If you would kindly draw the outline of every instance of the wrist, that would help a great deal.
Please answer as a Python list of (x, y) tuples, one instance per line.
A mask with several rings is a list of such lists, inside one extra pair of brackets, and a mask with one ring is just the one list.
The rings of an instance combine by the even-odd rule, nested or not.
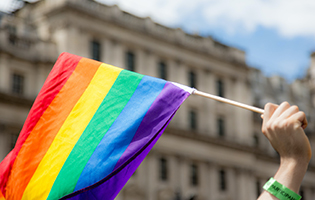
[(307, 170), (309, 164), (309, 160), (308, 159), (300, 158), (281, 158), (280, 161), (280, 165), (279, 169), (282, 169), (289, 172), (292, 171), (301, 173), (305, 173)]
[(288, 188), (297, 193), (299, 192), (299, 189), (305, 174), (307, 170), (308, 164), (310, 162), (294, 159), (281, 159), (281, 161), (279, 169), (274, 178), (280, 183), (284, 185)]
[(286, 200), (300, 200), (301, 198), (301, 196), (288, 188), (280, 183), (276, 180), (274, 178), (270, 178), (268, 182), (263, 186), (264, 190), (271, 194), (275, 197), (279, 199)]

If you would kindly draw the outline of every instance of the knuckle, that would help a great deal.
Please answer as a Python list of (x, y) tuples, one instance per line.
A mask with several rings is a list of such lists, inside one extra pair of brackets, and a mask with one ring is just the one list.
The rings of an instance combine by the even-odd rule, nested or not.
[(270, 129), (271, 130), (273, 130), (274, 131), (279, 129), (280, 128), (280, 124), (278, 123), (272, 123)]
[(270, 103), (265, 104), (265, 108), (264, 106), (265, 110), (266, 110), (272, 106), (272, 104)]
[(281, 103), (281, 105), (286, 106), (290, 106), (290, 104), (286, 101), (285, 101)]
[(275, 104), (268, 102), (270, 103), (265, 104), (264, 109), (268, 112), (272, 112), (274, 110), (279, 106)]
[(291, 106), (294, 112), (299, 112), (299, 110), (298, 106), (294, 105), (292, 106)]
[(303, 111), (299, 111), (298, 114), (304, 117), (306, 117), (306, 115)]
[(270, 121), (268, 122), (267, 122), (265, 127), (266, 131), (274, 130), (275, 127), (275, 123), (273, 123)]

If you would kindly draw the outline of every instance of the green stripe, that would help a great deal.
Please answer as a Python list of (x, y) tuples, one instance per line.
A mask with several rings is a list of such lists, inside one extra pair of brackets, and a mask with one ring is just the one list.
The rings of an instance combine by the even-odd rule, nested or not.
[[(58, 199), (68, 194), (72, 193), (81, 174), (86, 164), (96, 148), (108, 130), (119, 115), (135, 91), (143, 76), (139, 74), (124, 70), (119, 75), (109, 92), (98, 109), (84, 132), (74, 147), (61, 170), (60, 171), (47, 199)], [(120, 93), (124, 95), (116, 95)]]

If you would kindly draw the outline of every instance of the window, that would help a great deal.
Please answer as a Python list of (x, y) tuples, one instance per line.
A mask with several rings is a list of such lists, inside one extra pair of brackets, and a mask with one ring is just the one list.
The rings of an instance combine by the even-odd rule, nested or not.
[(189, 113), (189, 117), (190, 127), (191, 130), (196, 130), (197, 128), (197, 115), (195, 111), (191, 110)]
[(12, 92), (15, 94), (19, 94), (19, 95), (23, 94), (24, 90), (24, 76), (19, 74), (14, 73), (12, 76)]
[(101, 60), (101, 45), (99, 41), (93, 40), (91, 43), (91, 47), (92, 59), (99, 61)]
[(260, 182), (258, 181), (256, 181), (256, 191), (257, 199), (259, 197), (262, 191), (261, 190)]
[(219, 173), (219, 182), (220, 180), (219, 185), (221, 191), (226, 191), (227, 187), (226, 186), (226, 172), (224, 170), (220, 170)]
[(167, 78), (167, 68), (166, 64), (162, 61), (161, 62), (160, 61), (158, 65), (159, 69), (159, 77), (162, 79), (166, 80)]
[(134, 52), (128, 51), (126, 54), (126, 69), (131, 71), (135, 71), (135, 57), (133, 53)]
[(167, 164), (167, 160), (165, 158), (161, 158), (160, 161), (160, 178), (162, 181), (166, 181), (168, 178), (168, 173)]
[(225, 134), (225, 123), (223, 118), (218, 118), (217, 121), (217, 132), (220, 137), (223, 137)]
[(9, 25), (8, 27), (9, 35), (9, 40), (10, 44), (15, 45), (17, 41), (16, 33), (17, 31), (15, 26), (13, 26)]
[(198, 184), (198, 166), (196, 164), (192, 164), (190, 168), (190, 181), (192, 186), (197, 186)]
[(259, 146), (259, 138), (258, 134), (254, 133), (253, 139), (254, 141), (254, 146), (257, 147)]
[(217, 88), (217, 95), (221, 97), (224, 97), (224, 84), (222, 80), (220, 79), (218, 79), (216, 84)]
[(189, 74), (189, 83), (190, 87), (195, 88), (196, 88), (196, 74), (192, 71), (190, 71)]

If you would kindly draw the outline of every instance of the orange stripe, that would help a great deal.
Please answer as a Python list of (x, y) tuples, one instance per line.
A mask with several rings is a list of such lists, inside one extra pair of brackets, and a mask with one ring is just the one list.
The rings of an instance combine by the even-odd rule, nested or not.
[(7, 187), (6, 196), (8, 200), (18, 200), (22, 198), (25, 189), (43, 157), (46, 153), (63, 123), (87, 87), (101, 63), (86, 58), (82, 58), (74, 71), (64, 86), (60, 91), (44, 113), (25, 142), (20, 151), (13, 166), (8, 182)]
[(5, 199), (0, 189), (0, 200), (5, 200)]

